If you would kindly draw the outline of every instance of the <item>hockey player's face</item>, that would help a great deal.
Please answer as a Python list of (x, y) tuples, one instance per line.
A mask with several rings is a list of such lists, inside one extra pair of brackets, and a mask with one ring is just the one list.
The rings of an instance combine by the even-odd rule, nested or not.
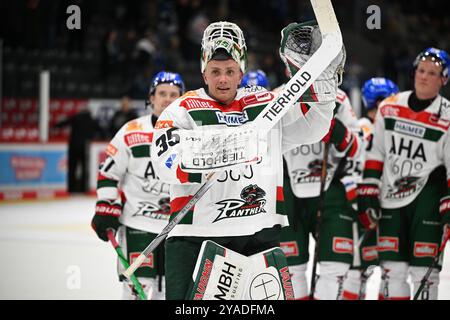
[(419, 62), (415, 74), (415, 89), (418, 99), (427, 99), (435, 97), (439, 92), (440, 88), (442, 87), (444, 78), (441, 75), (442, 67), (429, 60), (426, 60)]
[(153, 112), (155, 116), (159, 116), (166, 107), (180, 96), (180, 88), (177, 86), (164, 83), (157, 86), (154, 94), (150, 97), (150, 101), (153, 106)]
[(237, 90), (243, 75), (237, 62), (231, 59), (226, 60), (211, 60), (209, 61), (203, 74), (204, 80), (208, 88), (209, 94), (215, 99), (221, 103), (228, 104), (232, 102), (236, 96)]

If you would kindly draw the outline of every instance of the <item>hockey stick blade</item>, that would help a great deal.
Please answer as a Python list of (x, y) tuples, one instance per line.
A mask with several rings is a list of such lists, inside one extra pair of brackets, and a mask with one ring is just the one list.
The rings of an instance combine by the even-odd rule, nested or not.
[[(302, 67), (301, 71), (297, 72), (290, 80), (279, 94), (277, 98), (266, 106), (264, 111), (259, 114), (252, 124), (257, 128), (264, 128), (268, 133), (290, 108), (306, 91), (339, 53), (342, 47), (342, 37), (336, 17), (330, 0), (310, 0), (320, 29), (322, 33), (322, 41), (321, 45), (317, 50)], [(177, 215), (149, 245), (123, 274), (125, 277), (129, 278), (151, 252), (166, 238), (168, 234), (182, 219), (195, 204), (210, 188), (214, 183), (221, 172), (218, 172), (209, 177), (208, 181), (202, 186), (188, 203)]]

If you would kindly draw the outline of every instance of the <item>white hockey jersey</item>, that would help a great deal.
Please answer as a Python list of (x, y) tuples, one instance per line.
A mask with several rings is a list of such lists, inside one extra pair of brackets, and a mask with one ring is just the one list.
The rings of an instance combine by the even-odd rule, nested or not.
[[(268, 152), (261, 162), (247, 166), (243, 169), (228, 169), (223, 172), (217, 181), (175, 228), (169, 233), (169, 237), (176, 236), (199, 236), (203, 237), (251, 235), (263, 229), (279, 225), (284, 226), (288, 225), (287, 217), (283, 213), (283, 172), (282, 153), (298, 145), (319, 141), (327, 132), (332, 118), (334, 103), (325, 104), (297, 105), (293, 106), (268, 134)], [(205, 176), (198, 173), (188, 173), (181, 171), (179, 163), (180, 149), (175, 128), (191, 130), (227, 128), (252, 122), (270, 101), (274, 98), (274, 94), (260, 87), (239, 88), (235, 100), (227, 106), (222, 105), (213, 99), (202, 89), (188, 92), (165, 109), (156, 125), (155, 138), (156, 148), (152, 148), (152, 158), (158, 176), (164, 181), (170, 183), (171, 207), (172, 217), (177, 214), (192, 197), (199, 188)]]
[(365, 182), (378, 182), (381, 175), (381, 207), (386, 208), (397, 208), (406, 206), (416, 198), (425, 185), (431, 172), (437, 167), (443, 164), (447, 167), (447, 180), (450, 187), (450, 138), (449, 134), (450, 120), (450, 101), (439, 95), (424, 111), (414, 112), (408, 105), (408, 99), (413, 91), (405, 91), (384, 100), (380, 105), (376, 114), (374, 137), (372, 149), (368, 153), (365, 164), (364, 177)]
[(119, 220), (122, 224), (132, 228), (149, 232), (159, 234), (169, 221), (170, 212), (169, 191), (169, 185), (158, 179), (155, 173), (150, 154), (153, 142), (153, 128), (151, 115), (146, 115), (125, 124), (116, 134), (107, 147), (107, 158), (102, 165), (99, 171), (97, 190), (98, 199), (117, 199), (121, 190), (126, 200)]
[[(296, 197), (303, 198), (317, 197), (320, 193), (320, 183), (324, 148), (325, 144), (321, 141), (316, 143), (299, 146), (285, 153), (284, 156), (287, 166), (292, 190)], [(364, 146), (362, 140), (361, 129), (359, 125), (358, 120), (353, 110), (348, 97), (344, 91), (338, 89), (335, 117), (341, 121), (348, 129), (352, 137), (345, 137), (350, 142), (343, 149), (339, 150), (332, 144), (329, 151), (327, 167), (327, 174), (325, 188), (327, 190), (343, 157), (347, 154), (350, 159), (358, 159)]]

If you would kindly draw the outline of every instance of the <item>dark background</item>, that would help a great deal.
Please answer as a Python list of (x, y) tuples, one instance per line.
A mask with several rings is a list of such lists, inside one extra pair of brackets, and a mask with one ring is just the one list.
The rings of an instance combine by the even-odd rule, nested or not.
[[(41, 69), (51, 70), (51, 98), (118, 98), (126, 94), (135, 99), (145, 99), (151, 79), (156, 72), (165, 69), (181, 73), (188, 89), (195, 89), (203, 85), (200, 73), (200, 42), (203, 30), (210, 22), (224, 20), (235, 22), (244, 30), (249, 51), (249, 69), (261, 68), (267, 73), (271, 87), (276, 87), (285, 81), (282, 64), (278, 54), (281, 29), (289, 23), (308, 20), (314, 17), (308, 0), (207, 0), (43, 0), (0, 1), (0, 36), (2, 40), (2, 97), (38, 97), (38, 74)], [(363, 82), (373, 76), (385, 76), (395, 81), (402, 91), (411, 88), (411, 64), (417, 54), (429, 46), (433, 46), (450, 51), (450, 16), (444, 5), (446, 1), (428, 1), (420, 0), (400, 1), (332, 0), (342, 31), (347, 53), (346, 73), (343, 88), (360, 87)], [(81, 30), (67, 30), (66, 20), (69, 16), (65, 9), (73, 3), (81, 7)], [(370, 14), (365, 11), (372, 4), (379, 6), (381, 13), (381, 29), (370, 30), (365, 26)], [(138, 50), (143, 43), (149, 50)], [(448, 98), (448, 86), (443, 91)]]

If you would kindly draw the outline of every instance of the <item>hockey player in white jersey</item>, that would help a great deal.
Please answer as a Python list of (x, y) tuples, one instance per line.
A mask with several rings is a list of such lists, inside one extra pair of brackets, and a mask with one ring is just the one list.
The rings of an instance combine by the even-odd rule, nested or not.
[[(248, 256), (279, 245), (280, 228), (289, 222), (283, 212), (282, 152), (301, 144), (319, 141), (327, 133), (332, 117), (337, 84), (336, 73), (342, 62), (341, 54), (328, 67), (314, 84), (312, 90), (316, 90), (316, 99), (305, 103), (303, 110), (299, 105), (290, 109), (280, 122), (266, 135), (251, 141), (247, 148), (257, 147), (264, 151), (262, 157), (257, 157), (249, 164), (228, 168), (226, 163), (212, 163), (218, 167), (208, 167), (209, 172), (225, 169), (208, 191), (170, 232), (166, 241), (166, 299), (184, 299), (190, 296), (190, 292), (197, 289), (193, 283), (193, 271), (203, 242), (209, 239), (240, 254)], [(155, 137), (156, 147), (151, 150), (157, 176), (171, 184), (170, 189), (172, 218), (182, 209), (208, 176), (195, 170), (191, 167), (208, 163), (207, 159), (191, 158), (191, 153), (183, 144), (198, 138), (197, 134), (202, 134), (202, 139), (209, 139), (213, 143), (217, 134), (225, 135), (230, 132), (244, 136), (248, 126), (274, 97), (273, 93), (261, 89), (238, 88), (246, 69), (247, 50), (242, 30), (236, 24), (228, 22), (214, 22), (204, 30), (201, 49), (201, 72), (207, 88), (188, 92), (169, 106), (160, 117), (156, 125)], [(290, 61), (297, 61), (295, 54), (286, 51), (282, 55), (289, 55)], [(286, 28), (282, 32), (282, 37), (287, 37)], [(217, 159), (213, 151), (212, 159)], [(316, 85), (321, 80), (321, 86)]]
[[(341, 180), (346, 188), (349, 195), (348, 199), (352, 202), (353, 207), (357, 212), (356, 195), (356, 190), (357, 184), (361, 182), (366, 152), (370, 149), (372, 145), (374, 126), (373, 124), (378, 106), (384, 99), (399, 92), (397, 85), (387, 78), (376, 77), (368, 80), (364, 83), (361, 89), (362, 98), (366, 117), (357, 120), (362, 130), (365, 145), (358, 159), (348, 159), (344, 177)], [(343, 299), (348, 300), (356, 300), (365, 299), (366, 293), (366, 284), (368, 279), (373, 272), (373, 267), (378, 265), (377, 236), (377, 232), (371, 230), (367, 233), (355, 215), (355, 220), (352, 227), (353, 235), (353, 258), (352, 265), (345, 278), (344, 283)]]
[[(402, 92), (383, 101), (380, 105), (376, 114), (373, 145), (366, 158), (362, 182), (358, 187), (358, 207), (360, 219), (367, 229), (375, 228), (381, 207), (381, 218), (378, 222), (379, 226), (379, 257), (382, 270), (382, 281), (378, 298), (395, 300), (410, 299), (411, 293), (406, 276), (411, 275), (414, 295), (439, 249), (443, 232), (443, 225), (448, 225), (450, 218), (450, 187), (450, 102), (439, 94), (441, 87), (447, 83), (450, 60), (446, 52), (435, 48), (428, 48), (419, 54), (414, 62), (414, 90)], [(419, 299), (438, 299), (439, 268), (434, 268), (421, 293)]]
[(296, 298), (305, 300), (309, 298), (306, 276), (307, 263), (309, 259), (309, 233), (315, 233), (317, 221), (316, 216), (318, 208), (322, 167), (323, 163), (325, 142), (331, 144), (327, 162), (327, 174), (325, 182), (325, 201), (320, 226), (320, 248), (319, 261), (320, 273), (314, 294), (314, 299), (327, 300), (340, 299), (342, 294), (342, 285), (344, 277), (351, 264), (352, 252), (351, 226), (353, 213), (350, 205), (346, 197), (346, 190), (340, 179), (343, 175), (346, 158), (352, 159), (359, 156), (362, 146), (359, 126), (348, 97), (343, 90), (338, 89), (335, 112), (331, 127), (326, 137), (320, 142), (300, 146), (284, 153), (288, 176), (285, 180), (285, 203), (289, 218), (290, 226), (282, 229), (282, 248), (287, 256)]
[[(170, 103), (183, 94), (185, 87), (180, 75), (176, 73), (161, 71), (152, 79), (147, 104), (152, 107), (152, 113), (126, 123), (116, 134), (107, 147), (107, 157), (99, 170), (97, 186), (97, 203), (91, 225), (101, 240), (108, 241), (106, 234), (108, 228), (117, 230), (119, 243), (122, 247), (130, 264), (154, 237), (161, 232), (168, 222), (170, 213), (169, 190), (169, 185), (157, 177), (150, 156), (150, 149), (154, 147), (153, 142), (154, 126), (159, 116)], [(159, 300), (164, 299), (165, 295), (164, 286), (164, 246), (160, 246), (142, 265), (136, 272), (136, 276), (146, 292), (148, 299)], [(123, 299), (137, 299), (137, 295), (128, 282), (120, 276), (124, 288)], [(124, 270), (118, 260), (118, 271), (120, 275)]]

